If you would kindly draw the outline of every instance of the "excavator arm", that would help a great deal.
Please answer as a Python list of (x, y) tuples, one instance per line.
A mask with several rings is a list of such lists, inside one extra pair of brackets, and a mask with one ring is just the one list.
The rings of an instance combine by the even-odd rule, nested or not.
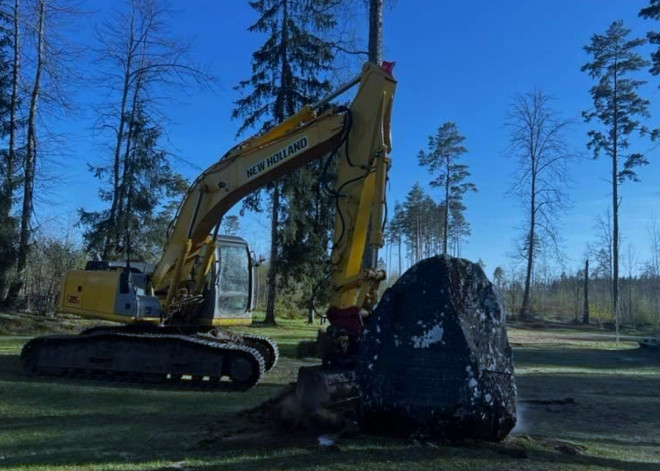
[[(390, 126), (391, 111), (396, 82), (388, 71), (371, 63), (366, 63), (360, 75), (317, 104), (306, 107), (262, 136), (251, 138), (237, 145), (196, 179), (181, 204), (168, 233), (168, 242), (152, 276), (152, 286), (163, 302), (164, 311), (168, 312), (175, 301), (201, 293), (203, 281), (213, 262), (215, 237), (223, 215), (248, 194), (313, 160), (339, 158), (337, 178), (333, 188), (327, 188), (336, 201), (335, 233), (331, 253), (330, 319), (355, 330), (354, 322), (361, 309), (370, 307), (374, 302), (378, 284), (385, 276), (373, 266), (363, 266), (365, 250), (369, 247), (371, 264), (376, 265), (378, 248), (383, 244), (383, 213), (385, 206), (385, 188), (390, 161), (388, 155), (391, 149)], [(318, 110), (335, 98), (357, 84), (358, 90), (350, 107), (333, 107), (317, 115)]]

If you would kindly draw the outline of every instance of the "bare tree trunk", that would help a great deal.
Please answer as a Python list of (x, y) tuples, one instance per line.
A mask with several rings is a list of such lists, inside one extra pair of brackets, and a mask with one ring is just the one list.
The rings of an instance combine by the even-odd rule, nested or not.
[[(612, 248), (613, 246), (612, 261), (613, 268), (612, 275), (612, 291), (613, 311), (615, 316), (616, 332), (616, 342), (619, 343), (619, 330), (620, 322), (618, 296), (619, 284), (619, 238), (618, 215), (619, 210), (618, 197), (618, 183), (617, 179), (618, 175), (617, 145), (615, 136), (614, 150), (612, 160), (612, 167), (613, 189), (612, 193), (613, 209), (613, 233)], [(616, 135), (617, 124), (615, 119), (614, 127)]]
[(448, 253), (448, 246), (449, 224), (449, 190), (450, 188), (448, 175), (449, 174), (447, 169), (447, 180), (445, 184), (445, 204), (444, 227), (443, 251), (443, 255)]
[(585, 263), (584, 280), (584, 299), (583, 318), (582, 320), (583, 324), (589, 324), (589, 290), (588, 292), (589, 284), (589, 260), (587, 259)]
[(314, 315), (314, 311), (310, 300), (308, 308), (307, 324), (312, 325), (313, 325), (315, 316)]
[(114, 148), (113, 175), (113, 196), (110, 214), (109, 231), (106, 235), (103, 251), (101, 258), (106, 259), (116, 242), (118, 235), (111, 233), (116, 230), (117, 215), (120, 210), (121, 200), (121, 180), (120, 176), (121, 164), (121, 148), (125, 133), (126, 109), (130, 88), (133, 61), (135, 48), (134, 25), (134, 17), (132, 15), (130, 25), (130, 35), (128, 43), (129, 44), (124, 72), (124, 82), (123, 84), (118, 126), (116, 136), (116, 142)]
[(272, 195), (271, 222), (271, 248), (270, 263), (268, 275), (268, 283), (266, 314), (264, 323), (270, 325), (275, 325), (275, 304), (277, 277), (278, 258), (279, 240), (278, 235), (279, 213), (279, 184), (275, 183)]
[(619, 343), (620, 312), (619, 301), (619, 245), (618, 234), (619, 230), (618, 225), (618, 185), (616, 180), (617, 172), (617, 163), (616, 150), (613, 159), (613, 175), (614, 179), (613, 188), (613, 202), (614, 206), (613, 215), (613, 239), (612, 243), (613, 247), (613, 259), (612, 288), (613, 310), (615, 316), (616, 332), (616, 342)]
[(16, 126), (18, 103), (18, 93), (20, 62), (20, 47), (19, 24), (19, 0), (15, 0), (13, 11), (13, 45), (14, 49), (12, 71), (12, 87), (10, 107), (9, 153), (9, 158), (7, 171), (8, 181), (11, 192), (9, 196), (10, 201), (13, 200), (13, 179), (14, 167), (16, 160)]
[(636, 322), (635, 315), (634, 297), (633, 294), (634, 287), (633, 280), (632, 276), (629, 276), (627, 284), (628, 284), (628, 317), (627, 315), (628, 322), (634, 323)]
[(530, 320), (531, 317), (530, 312), (531, 304), (530, 300), (531, 280), (533, 269), (535, 234), (535, 230), (536, 222), (535, 218), (536, 214), (536, 205), (535, 196), (536, 190), (535, 186), (536, 182), (536, 173), (535, 164), (532, 162), (532, 175), (531, 179), (532, 183), (531, 192), (530, 228), (529, 233), (526, 276), (521, 313), (521, 318), (524, 320)]
[[(4, 221), (7, 225), (12, 221), (11, 213), (16, 185), (14, 178), (16, 170), (16, 146), (15, 142), (16, 128), (16, 115), (18, 99), (18, 89), (20, 49), (19, 38), (19, 0), (15, 0), (13, 10), (13, 43), (14, 51), (12, 65), (12, 89), (10, 105), (10, 114), (9, 147), (7, 156), (5, 158), (5, 165), (6, 177), (2, 188), (0, 188), (0, 221)], [(15, 253), (7, 253), (5, 260), (0, 261), (1, 268), (0, 271), (0, 303), (5, 302), (7, 303), (11, 301), (9, 296), (5, 297), (5, 292), (7, 288), (7, 276), (12, 268), (15, 261)], [(6, 228), (8, 235), (14, 236), (14, 227), (12, 223), (11, 226)]]
[(392, 271), (392, 254), (393, 244), (391, 243), (386, 247), (387, 259), (387, 274), (389, 275)]
[[(270, 263), (268, 277), (267, 301), (266, 312), (264, 323), (270, 325), (275, 325), (275, 300), (277, 289), (277, 280), (279, 252), (279, 239), (278, 234), (280, 198), (280, 186), (278, 182), (275, 182), (271, 198), (272, 203), (271, 214), (271, 244)], [(280, 54), (281, 66), (280, 89), (275, 105), (275, 118), (277, 122), (282, 122), (286, 117), (285, 100), (285, 93), (289, 84), (287, 80), (288, 68), (288, 30), (286, 26), (288, 22), (288, 1), (285, 0), (282, 15), (282, 37)]]
[[(123, 160), (123, 173), (119, 190), (119, 194), (115, 196), (119, 203), (118, 207), (116, 223), (114, 227), (117, 231), (116, 240), (119, 240), (121, 235), (119, 231), (124, 231), (124, 236), (128, 237), (129, 233), (130, 215), (131, 210), (128, 201), (125, 209), (123, 201), (127, 187), (128, 189), (128, 198), (130, 198), (130, 192), (133, 188), (126, 183), (133, 178), (131, 167), (130, 155), (133, 139), (133, 132), (136, 113), (142, 87), (142, 81), (143, 73), (138, 73), (134, 87), (131, 102), (130, 116), (128, 119), (128, 128), (125, 132), (126, 136), (126, 141)], [(147, 37), (145, 33), (142, 54), (142, 61), (144, 61)], [(124, 250), (130, 250), (127, 244)]]
[(654, 320), (657, 322), (658, 318), (660, 318), (659, 312), (660, 308), (660, 262), (659, 258), (660, 250), (660, 239), (656, 220), (654, 217), (650, 235), (651, 236), (652, 264), (651, 295), (651, 300)]
[(369, 32), (368, 53), (369, 61), (374, 63), (380, 65), (382, 61), (383, 43), (382, 33), (383, 25), (383, 0), (370, 0), (369, 5)]
[[(613, 123), (612, 170), (612, 181), (613, 189), (612, 193), (613, 209), (613, 268), (612, 285), (613, 307), (615, 316), (616, 330), (616, 343), (619, 344), (619, 318), (618, 295), (619, 261), (619, 238), (618, 215), (619, 210), (618, 191), (618, 81), (617, 72), (614, 75), (613, 91), (614, 119)], [(615, 69), (619, 69), (615, 60)]]
[(401, 250), (402, 242), (402, 236), (400, 232), (398, 235), (398, 273), (400, 277), (402, 273), (402, 254)]
[(658, 261), (657, 248), (654, 255), (655, 265), (655, 271), (653, 281), (653, 294), (654, 314), (656, 323), (660, 318), (660, 272), (658, 269)]
[(9, 297), (15, 298), (23, 286), (29, 248), (30, 226), (33, 210), (33, 202), (34, 184), (36, 169), (36, 155), (37, 151), (36, 132), (36, 126), (37, 112), (44, 58), (45, 0), (39, 0), (39, 10), (37, 32), (37, 58), (34, 81), (31, 93), (27, 129), (27, 139), (24, 175), (24, 189), (17, 265), (17, 280), (10, 290)]
[(581, 283), (579, 269), (575, 276), (574, 293), (574, 304), (573, 308), (575, 315), (574, 322), (576, 325), (579, 321), (580, 301), (581, 287)]

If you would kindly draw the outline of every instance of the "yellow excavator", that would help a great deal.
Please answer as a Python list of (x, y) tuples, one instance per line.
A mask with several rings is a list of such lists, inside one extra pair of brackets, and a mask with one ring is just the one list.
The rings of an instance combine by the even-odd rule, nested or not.
[[(60, 312), (125, 324), (117, 327), (99, 326), (75, 335), (51, 335), (34, 338), (24, 346), (21, 356), (25, 370), (41, 375), (80, 375), (124, 381), (135, 381), (230, 390), (246, 390), (256, 385), (264, 373), (275, 366), (278, 354), (276, 343), (259, 336), (233, 332), (226, 327), (249, 325), (256, 304), (255, 261), (244, 239), (217, 235), (222, 216), (248, 194), (311, 161), (323, 160), (323, 180), (332, 159), (339, 159), (334, 189), (326, 180), (323, 185), (336, 201), (336, 217), (331, 256), (329, 305), (327, 313), (330, 344), (335, 345), (323, 362), (337, 362), (349, 355), (363, 327), (362, 316), (376, 304), (378, 286), (386, 273), (376, 269), (377, 251), (383, 244), (383, 227), (386, 207), (385, 192), (391, 152), (390, 120), (396, 83), (391, 72), (392, 63), (365, 63), (360, 75), (316, 104), (309, 105), (263, 135), (254, 136), (235, 146), (194, 181), (184, 198), (169, 229), (164, 252), (152, 271), (144, 264), (89, 261), (85, 270), (68, 272), (63, 281), (59, 303)], [(357, 91), (350, 107), (330, 105), (333, 100), (357, 85)], [(373, 260), (373, 266), (366, 266), (365, 260)]]

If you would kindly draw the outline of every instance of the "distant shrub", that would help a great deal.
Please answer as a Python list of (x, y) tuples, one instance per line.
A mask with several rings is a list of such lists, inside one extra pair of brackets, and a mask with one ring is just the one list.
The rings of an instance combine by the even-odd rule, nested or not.
[(32, 313), (43, 316), (52, 316), (56, 310), (62, 278), (67, 271), (82, 268), (86, 260), (86, 255), (80, 246), (67, 237), (61, 238), (50, 235), (42, 235), (35, 240), (31, 249), (26, 270), (26, 277), (23, 291), (24, 307)]

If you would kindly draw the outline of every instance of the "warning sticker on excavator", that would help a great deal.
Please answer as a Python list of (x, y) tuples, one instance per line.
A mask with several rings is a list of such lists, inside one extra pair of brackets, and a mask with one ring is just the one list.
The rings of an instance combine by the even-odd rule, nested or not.
[(301, 137), (301, 138), (276, 152), (267, 158), (247, 169), (247, 179), (251, 179), (271, 167), (276, 165), (282, 161), (291, 157), (303, 151), (308, 145), (308, 140), (306, 136)]

